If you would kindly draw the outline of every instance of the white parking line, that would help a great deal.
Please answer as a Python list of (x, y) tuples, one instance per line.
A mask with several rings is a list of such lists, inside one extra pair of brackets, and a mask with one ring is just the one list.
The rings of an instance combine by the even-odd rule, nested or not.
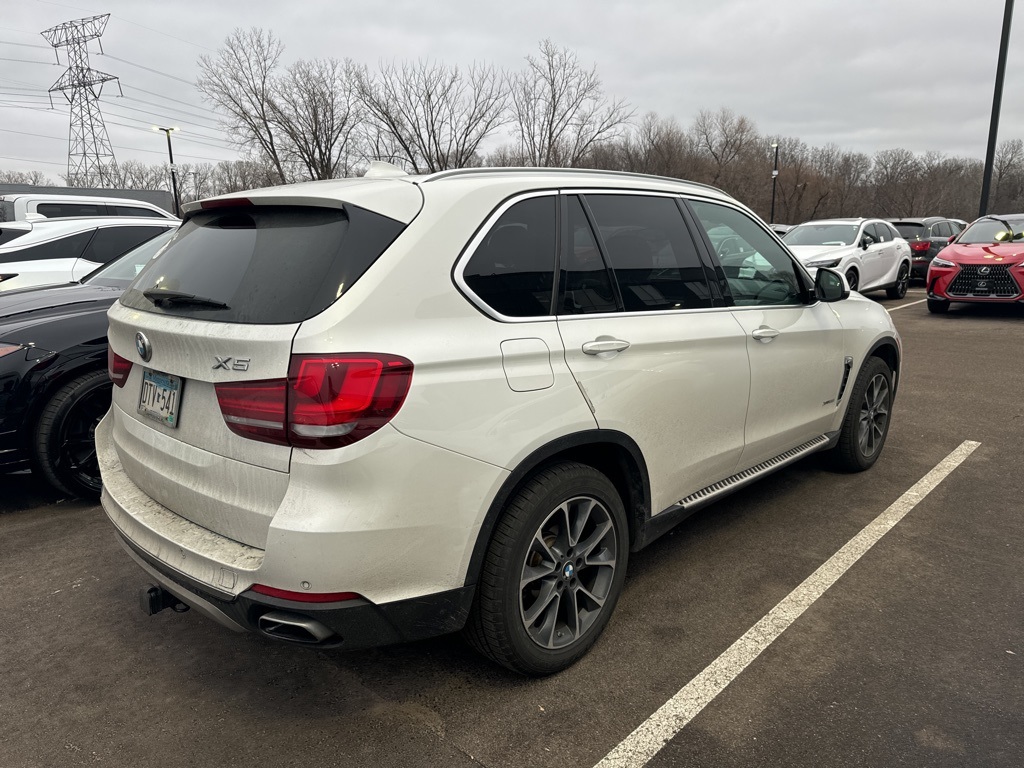
[(886, 310), (886, 311), (890, 312), (918, 304), (926, 302), (928, 298), (926, 298), (891, 308)]
[(975, 450), (981, 443), (965, 441), (953, 451), (772, 609), (740, 638), (603, 758), (594, 768), (639, 768), (647, 763), (856, 562)]

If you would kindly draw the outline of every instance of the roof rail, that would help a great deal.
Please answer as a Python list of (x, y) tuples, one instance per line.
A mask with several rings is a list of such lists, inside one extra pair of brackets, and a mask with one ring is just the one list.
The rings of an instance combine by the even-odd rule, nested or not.
[(735, 200), (731, 194), (719, 188), (706, 184), (673, 177), (622, 171), (580, 168), (520, 167), (481, 167), (479, 168), (468, 168), (454, 169), (437, 172), (424, 177), (422, 181), (427, 182), (459, 176), (482, 175), (497, 173), (543, 173), (547, 172), (558, 173), (593, 175), (608, 175), (631, 178), (653, 179), (678, 183), (683, 183), (711, 190)]

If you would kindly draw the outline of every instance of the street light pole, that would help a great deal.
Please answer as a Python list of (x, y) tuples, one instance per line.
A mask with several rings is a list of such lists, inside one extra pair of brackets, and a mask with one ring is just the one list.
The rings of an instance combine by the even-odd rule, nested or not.
[(177, 179), (177, 172), (173, 157), (173, 153), (171, 139), (171, 133), (180, 130), (176, 127), (165, 128), (165, 127), (152, 126), (155, 131), (162, 131), (166, 135), (172, 185), (172, 190), (174, 206), (174, 215), (180, 218), (180, 206)]
[(770, 224), (774, 224), (774, 219), (777, 181), (778, 175), (779, 146), (777, 142), (770, 145), (774, 148), (774, 163), (772, 175), (772, 196), (771, 201)]
[(1008, 44), (1011, 24), (1014, 0), (1006, 0), (1004, 12), (1001, 40), (998, 57), (989, 135), (979, 210), (979, 217), (984, 216), (987, 212), (996, 145)]

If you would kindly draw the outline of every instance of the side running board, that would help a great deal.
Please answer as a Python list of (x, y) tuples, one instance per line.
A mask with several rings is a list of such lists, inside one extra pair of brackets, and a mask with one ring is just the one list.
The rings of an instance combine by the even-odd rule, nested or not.
[(701, 489), (680, 500), (669, 508), (647, 520), (644, 527), (631, 549), (636, 551), (650, 543), (702, 507), (765, 476), (825, 447), (831, 442), (829, 436), (821, 435), (784, 453)]

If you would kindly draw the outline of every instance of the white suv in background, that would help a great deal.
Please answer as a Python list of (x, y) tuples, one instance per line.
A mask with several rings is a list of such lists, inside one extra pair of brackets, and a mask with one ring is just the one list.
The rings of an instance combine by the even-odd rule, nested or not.
[(807, 268), (829, 267), (844, 274), (851, 290), (863, 292), (885, 289), (889, 298), (897, 299), (905, 297), (911, 274), (911, 249), (909, 244), (891, 224), (880, 219), (831, 219), (806, 222), (789, 230), (783, 237), (784, 241)]
[(0, 224), (0, 291), (75, 281), (150, 239), (181, 224), (177, 219), (125, 217), (101, 217), (27, 221)]
[(0, 222), (5, 222), (54, 218), (109, 216), (123, 216), (176, 219), (172, 214), (156, 205), (144, 201), (126, 198), (51, 194), (53, 193), (9, 193), (0, 195)]
[[(900, 339), (886, 311), (845, 288), (841, 275), (821, 268), (814, 281), (757, 217), (729, 196), (710, 187), (642, 175), (575, 170), (470, 169), (414, 177), (377, 165), (365, 177), (258, 190), (194, 203), (161, 258), (145, 269), (108, 313), (113, 406), (96, 431), (105, 509), (130, 557), (158, 583), (143, 593), (147, 612), (184, 602), (229, 627), (311, 646), (355, 648), (465, 630), (473, 646), (503, 665), (531, 676), (557, 672), (584, 654), (605, 627), (622, 589), (629, 556), (700, 507), (812, 452), (831, 449), (841, 467), (860, 471), (875, 463), (885, 440), (900, 367)], [(754, 257), (731, 266), (720, 249), (740, 247)]]

